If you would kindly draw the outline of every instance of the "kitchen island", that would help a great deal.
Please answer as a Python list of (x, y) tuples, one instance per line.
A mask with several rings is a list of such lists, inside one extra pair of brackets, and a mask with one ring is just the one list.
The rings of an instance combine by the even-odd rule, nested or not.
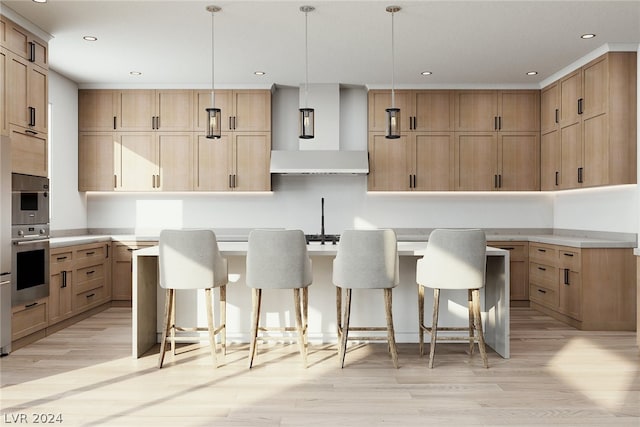
[[(158, 292), (158, 246), (133, 251), (133, 288), (132, 355), (137, 359), (159, 342), (164, 303), (164, 292)], [(481, 294), (481, 304), (486, 344), (504, 358), (509, 358), (509, 251), (487, 247), (487, 283)], [(307, 246), (313, 264), (314, 281), (309, 291), (309, 338), (311, 342), (336, 343), (335, 288), (331, 280), (332, 263), (337, 251), (337, 245), (312, 243)], [(417, 289), (415, 278), (416, 262), (423, 254), (428, 242), (398, 242), (398, 250), (400, 261), (400, 284), (394, 289), (393, 297), (394, 322), (397, 342), (418, 342)], [(227, 287), (227, 319), (228, 341), (248, 342), (250, 334), (251, 298), (250, 291), (244, 282), (247, 242), (219, 242), (219, 251), (228, 261), (229, 283)], [(382, 293), (370, 292), (354, 299), (352, 310), (352, 324), (384, 324)], [(440, 324), (451, 326), (465, 326), (468, 321), (466, 292), (446, 292), (442, 291), (440, 306)], [(292, 298), (288, 292), (266, 296), (263, 304), (265, 317), (269, 326), (291, 325)], [(204, 304), (202, 300), (203, 295), (195, 291), (182, 291), (177, 298), (177, 322), (185, 325), (203, 323)], [(425, 317), (430, 319), (432, 304), (432, 293), (427, 291), (425, 301)], [(285, 315), (277, 315), (268, 311), (279, 305)]]

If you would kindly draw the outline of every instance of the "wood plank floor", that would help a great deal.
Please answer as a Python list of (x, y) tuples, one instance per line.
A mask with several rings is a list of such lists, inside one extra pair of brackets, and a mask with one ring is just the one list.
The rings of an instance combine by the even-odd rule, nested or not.
[(640, 425), (640, 357), (633, 332), (580, 332), (528, 308), (512, 308), (511, 359), (506, 360), (489, 351), (490, 369), (483, 369), (479, 353), (469, 358), (464, 344), (448, 343), (438, 345), (434, 370), (427, 369), (427, 357), (419, 358), (417, 344), (399, 345), (400, 369), (393, 369), (385, 344), (353, 345), (348, 351), (344, 370), (338, 367), (335, 345), (311, 346), (308, 369), (303, 369), (296, 345), (261, 344), (253, 370), (247, 368), (248, 345), (230, 345), (224, 366), (214, 370), (207, 347), (187, 346), (175, 359), (169, 355), (162, 370), (156, 368), (157, 350), (138, 360), (131, 359), (131, 310), (124, 308), (112, 308), (0, 359), (2, 423), (23, 425), (22, 415), (30, 425), (35, 423), (34, 414), (61, 415), (63, 426), (330, 426), (519, 425), (570, 425), (577, 426)]

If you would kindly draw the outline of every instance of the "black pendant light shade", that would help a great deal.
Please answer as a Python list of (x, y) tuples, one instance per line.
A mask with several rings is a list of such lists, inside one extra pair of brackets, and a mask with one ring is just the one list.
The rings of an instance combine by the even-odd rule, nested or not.
[(314, 109), (310, 108), (299, 108), (299, 138), (304, 139), (314, 139)]
[(210, 139), (217, 139), (221, 138), (221, 110), (218, 108), (206, 108), (207, 116), (207, 133), (206, 137)]
[(387, 118), (386, 133), (385, 137), (388, 139), (396, 139), (400, 138), (400, 109), (395, 107), (395, 53), (394, 46), (395, 42), (394, 37), (394, 14), (402, 9), (398, 6), (388, 6), (385, 10), (391, 14), (391, 58), (392, 68), (391, 91), (391, 108), (386, 109)]
[(389, 108), (385, 110), (387, 114), (386, 137), (388, 139), (396, 139), (400, 138), (400, 108)]

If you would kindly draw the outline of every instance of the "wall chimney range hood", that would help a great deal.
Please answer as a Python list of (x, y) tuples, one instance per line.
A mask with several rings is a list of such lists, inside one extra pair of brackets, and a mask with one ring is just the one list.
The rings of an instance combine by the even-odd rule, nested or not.
[(307, 150), (291, 151), (275, 150), (271, 152), (271, 165), (270, 172), (277, 174), (365, 174), (369, 173), (368, 154), (366, 151), (345, 151), (323, 150)]
[[(369, 173), (368, 151), (364, 150), (360, 151), (340, 150), (340, 89), (339, 84), (310, 84), (307, 94), (309, 105), (313, 105), (315, 110), (315, 134), (314, 139), (299, 139), (297, 149), (287, 150), (271, 150), (271, 156), (270, 173), (275, 174), (290, 174), (294, 175), (313, 174), (355, 174), (360, 175)], [(305, 94), (300, 90), (300, 97), (301, 105), (305, 102), (303, 98)]]

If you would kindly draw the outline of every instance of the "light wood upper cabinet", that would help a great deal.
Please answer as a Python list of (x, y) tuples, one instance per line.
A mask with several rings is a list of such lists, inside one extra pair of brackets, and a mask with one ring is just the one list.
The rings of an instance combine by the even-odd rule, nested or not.
[(117, 124), (117, 105), (119, 97), (119, 92), (111, 90), (78, 90), (78, 123), (80, 132), (91, 131), (103, 132), (106, 131), (115, 131)]
[(579, 109), (579, 100), (581, 99), (582, 89), (582, 77), (581, 70), (576, 70), (576, 71), (562, 78), (559, 83), (560, 89), (560, 126), (563, 127), (570, 126), (575, 123), (579, 122), (580, 118)]
[(498, 184), (497, 189), (501, 191), (536, 191), (540, 189), (540, 137), (538, 132), (533, 131), (528, 133), (522, 132), (500, 132), (498, 135)]
[(155, 91), (151, 90), (124, 90), (117, 93), (117, 107), (118, 115), (117, 130), (122, 131), (150, 131), (155, 129), (155, 118), (156, 114), (155, 97)]
[(410, 188), (410, 166), (409, 135), (405, 134), (398, 139), (386, 139), (384, 133), (369, 133), (369, 152), (370, 172), (368, 176), (368, 189), (372, 191), (408, 191)]
[(188, 166), (193, 163), (193, 136), (191, 132), (178, 133), (146, 132), (131, 132), (117, 134), (117, 143), (115, 147), (116, 170), (116, 190), (123, 191), (185, 191), (193, 189), (192, 169)]
[(544, 134), (553, 130), (557, 130), (560, 118), (560, 88), (558, 83), (556, 82), (542, 89), (540, 97), (541, 101), (541, 133)]
[(455, 114), (455, 131), (472, 131), (476, 132), (491, 131), (497, 130), (498, 104), (497, 91), (490, 91), (475, 90), (471, 91), (456, 91)]
[(0, 21), (2, 26), (0, 33), (1, 34), (0, 41), (4, 47), (17, 55), (46, 70), (48, 67), (48, 43), (5, 17), (0, 17)]
[(9, 54), (9, 58), (7, 74), (8, 80), (8, 106), (10, 123), (33, 131), (46, 134), (48, 127), (48, 77), (46, 71), (31, 64), (26, 60), (14, 54)]
[[(401, 132), (417, 131), (424, 132), (441, 132), (453, 130), (454, 92), (446, 90), (420, 91), (397, 90), (395, 94), (395, 106), (400, 109)], [(391, 107), (391, 90), (371, 90), (368, 95), (369, 132), (386, 132), (386, 109)]]
[[(370, 132), (386, 132), (387, 122), (387, 118), (386, 109), (391, 108), (392, 104), (391, 90), (373, 90), (368, 92), (368, 128)], [(394, 94), (395, 108), (400, 108), (400, 128), (401, 132), (407, 132), (412, 130), (412, 118), (414, 114), (414, 106), (412, 102), (414, 95), (414, 91), (396, 90)]]
[(541, 147), (540, 170), (541, 190), (546, 191), (559, 189), (560, 183), (561, 158), (560, 131), (556, 129), (546, 132), (541, 135)]
[(270, 133), (264, 132), (254, 132), (250, 133), (240, 132), (233, 133), (223, 133), (221, 139), (208, 139), (203, 135), (198, 135), (197, 146), (197, 163), (196, 190), (205, 191), (269, 191), (271, 187), (271, 181), (269, 171), (271, 143)]
[(456, 134), (456, 176), (455, 178), (456, 190), (467, 191), (489, 191), (497, 188), (498, 152), (498, 139), (495, 132), (487, 132), (481, 133), (476, 133)]
[(413, 156), (411, 163), (413, 170), (411, 189), (419, 191), (449, 191), (454, 189), (454, 137), (452, 132), (417, 132), (412, 137), (413, 146), (410, 146), (410, 151)]
[(2, 48), (0, 48), (0, 122), (0, 135), (9, 135), (8, 96), (8, 82), (7, 73), (9, 62), (9, 52)]
[(193, 127), (193, 91), (189, 90), (157, 90), (155, 94), (156, 100), (156, 111), (155, 115), (156, 119), (155, 130), (164, 132), (175, 131), (191, 131)]
[(108, 132), (82, 132), (79, 134), (78, 147), (78, 191), (113, 191), (115, 187), (114, 154), (114, 148), (117, 143), (114, 133)]
[[(227, 132), (232, 131), (236, 132), (271, 131), (271, 92), (267, 90), (215, 90), (215, 107), (221, 109), (222, 131)], [(205, 133), (207, 125), (206, 108), (211, 108), (211, 91), (197, 91), (195, 95), (195, 116), (194, 130)]]
[(46, 135), (30, 132), (26, 129), (11, 124), (9, 134), (11, 141), (11, 168), (12, 172), (44, 177), (48, 176), (48, 147)]
[(531, 132), (540, 132), (540, 98), (539, 91), (535, 90), (503, 90), (497, 92), (498, 98), (498, 130), (502, 132), (514, 132), (518, 131)]

